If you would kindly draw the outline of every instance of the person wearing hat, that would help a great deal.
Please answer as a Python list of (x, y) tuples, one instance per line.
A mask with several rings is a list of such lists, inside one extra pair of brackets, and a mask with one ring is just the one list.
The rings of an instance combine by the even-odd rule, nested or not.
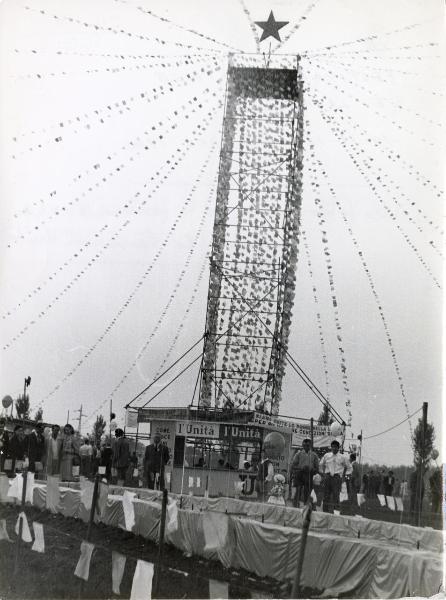
[(291, 466), (291, 478), (296, 491), (293, 501), (293, 505), (297, 508), (299, 499), (306, 503), (310, 494), (312, 487), (313, 476), (319, 472), (319, 459), (316, 453), (311, 450), (311, 440), (307, 438), (302, 441), (302, 449), (295, 454)]
[(340, 503), (340, 497), (341, 487), (346, 475), (351, 475), (353, 470), (349, 458), (343, 454), (339, 454), (340, 444), (336, 439), (331, 442), (331, 452), (326, 453), (321, 459), (319, 467), (320, 473), (322, 474), (324, 486), (323, 511), (333, 513), (334, 510), (339, 511)]

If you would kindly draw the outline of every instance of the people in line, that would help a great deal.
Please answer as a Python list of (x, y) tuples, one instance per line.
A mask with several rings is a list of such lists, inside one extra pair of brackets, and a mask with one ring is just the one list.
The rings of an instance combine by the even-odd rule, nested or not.
[(143, 470), (144, 476), (144, 484), (150, 489), (158, 489), (163, 490), (165, 487), (165, 479), (164, 475), (165, 471), (165, 465), (170, 461), (170, 455), (168, 447), (161, 443), (161, 436), (156, 433), (153, 439), (153, 444), (149, 444), (146, 448), (144, 458)]

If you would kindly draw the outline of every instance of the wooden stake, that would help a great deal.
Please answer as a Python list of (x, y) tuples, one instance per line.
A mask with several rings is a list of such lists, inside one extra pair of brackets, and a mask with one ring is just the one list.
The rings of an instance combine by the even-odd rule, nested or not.
[(159, 539), (158, 558), (155, 569), (154, 583), (153, 587), (152, 598), (158, 598), (158, 594), (160, 585), (164, 548), (165, 527), (167, 508), (168, 498), (168, 494), (167, 489), (163, 489), (162, 507), (161, 514), (159, 533)]
[(306, 547), (307, 537), (311, 519), (312, 507), (311, 499), (307, 504), (304, 512), (304, 516), (302, 530), (298, 559), (295, 576), (292, 588), (292, 593), (291, 598), (299, 598), (301, 593), (300, 586), (300, 582)]
[[(23, 520), (24, 519), (20, 518), (19, 523), (19, 529), (17, 542), (16, 546), (16, 550), (14, 566), (14, 579), (17, 574), (21, 545), (22, 536), (23, 528)], [(21, 512), (24, 512), (26, 495), (27, 482), (27, 478), (28, 472), (26, 468), (22, 474), (23, 482), (21, 502)]]

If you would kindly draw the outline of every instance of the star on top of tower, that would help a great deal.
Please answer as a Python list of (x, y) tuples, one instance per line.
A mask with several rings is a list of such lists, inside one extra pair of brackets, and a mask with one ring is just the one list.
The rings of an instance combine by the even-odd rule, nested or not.
[(263, 22), (255, 22), (256, 25), (263, 29), (262, 35), (260, 39), (260, 42), (266, 39), (270, 36), (281, 42), (281, 39), (278, 31), (290, 22), (286, 22), (276, 21), (273, 14), (272, 9), (267, 21)]

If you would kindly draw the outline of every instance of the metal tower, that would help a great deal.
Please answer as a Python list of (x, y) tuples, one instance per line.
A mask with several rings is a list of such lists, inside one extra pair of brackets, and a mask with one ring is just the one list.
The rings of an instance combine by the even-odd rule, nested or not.
[(274, 413), (278, 413), (294, 295), (301, 196), (303, 121), (302, 83), (299, 68), (299, 57), (270, 57), (266, 66), (264, 57), (230, 55), (228, 72), (210, 272), (203, 357), (201, 367), (199, 405), (205, 407), (221, 405), (244, 408), (268, 408)]

